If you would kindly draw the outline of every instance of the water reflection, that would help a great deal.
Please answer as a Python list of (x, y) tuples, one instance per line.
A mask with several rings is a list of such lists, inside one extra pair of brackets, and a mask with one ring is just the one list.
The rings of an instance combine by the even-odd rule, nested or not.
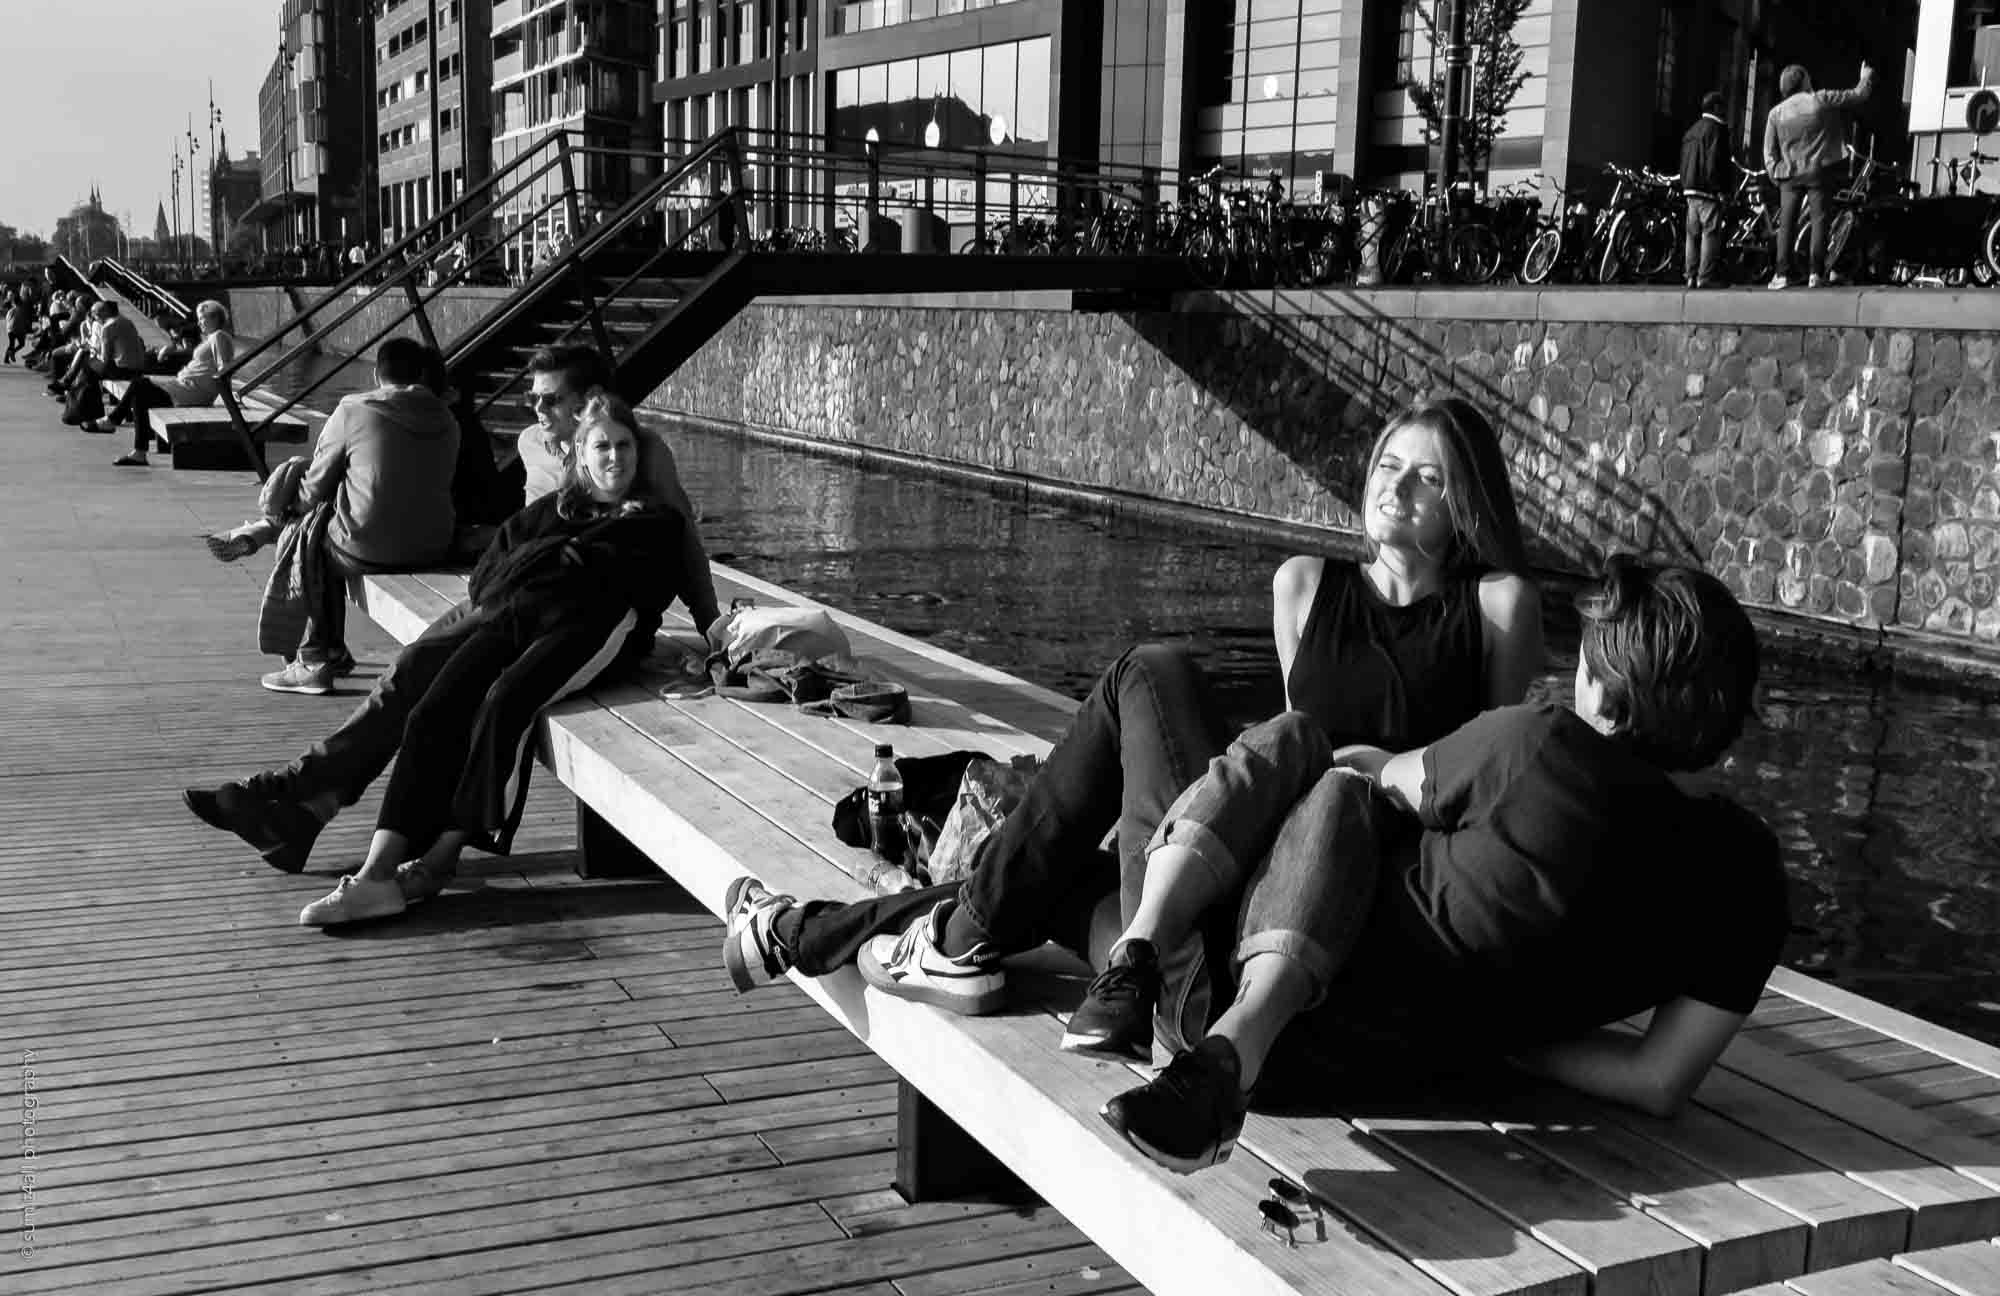
[[(709, 546), (724, 562), (1076, 697), (1124, 646), (1151, 638), (1189, 645), (1216, 681), (1232, 718), (1247, 723), (1276, 711), (1283, 698), (1270, 633), (1269, 578), (1288, 550), (1278, 546), (1185, 533), (1163, 524), (1032, 503), (970, 487), (834, 461), (683, 429), (673, 435), (690, 494), (702, 503)], [(1771, 659), (1757, 718), (1715, 780), (1764, 816), (1782, 840), (1792, 881), (1796, 930), (1785, 954), (1788, 964), (1990, 1042), (2000, 1043), (2000, 904), (1991, 863), (2000, 852), (1991, 816), (2000, 770), (2000, 699), (1927, 688), (1814, 664)], [(1537, 687), (1566, 698), (1575, 663), (1575, 618), (1551, 612), (1552, 671)]]

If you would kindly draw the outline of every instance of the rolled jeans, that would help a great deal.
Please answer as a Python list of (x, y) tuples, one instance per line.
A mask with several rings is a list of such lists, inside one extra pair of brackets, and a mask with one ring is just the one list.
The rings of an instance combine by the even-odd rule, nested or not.
[(1148, 856), (1168, 845), (1184, 847), (1201, 863), (1222, 895), (1241, 895), (1231, 967), (1234, 971), (1255, 955), (1277, 954), (1296, 962), (1312, 981), (1310, 1006), (1316, 1006), (1355, 950), (1373, 907), (1382, 866), (1383, 816), (1396, 814), (1365, 775), (1334, 765), (1332, 746), (1322, 729), (1304, 714), (1293, 710), (1253, 727), (1238, 737), (1166, 811), (1148, 847)]
[[(874, 936), (900, 929), (944, 900), (956, 899), (995, 955), (1021, 952), (1052, 940), (1088, 958), (1090, 919), (1099, 901), (1116, 891), (1123, 922), (1129, 922), (1141, 893), (1148, 843), (1167, 807), (1224, 747), (1227, 730), (1198, 666), (1181, 650), (1154, 644), (1129, 649), (1099, 678), (1022, 800), (983, 845), (977, 864), (962, 882), (853, 903), (814, 901), (792, 909), (777, 931), (799, 970), (817, 977), (853, 962), (861, 947)], [(1115, 828), (1116, 854), (1107, 856), (1098, 846)]]

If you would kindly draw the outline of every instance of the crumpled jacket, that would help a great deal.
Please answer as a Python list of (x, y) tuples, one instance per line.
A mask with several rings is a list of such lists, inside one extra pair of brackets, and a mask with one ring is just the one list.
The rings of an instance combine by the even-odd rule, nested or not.
[(1767, 115), (1763, 154), (1770, 178), (1775, 181), (1811, 182), (1817, 180), (1825, 168), (1848, 158), (1843, 110), (1866, 102), (1872, 90), (1872, 69), (1864, 72), (1855, 89), (1847, 91), (1821, 90), (1800, 92), (1776, 104)]

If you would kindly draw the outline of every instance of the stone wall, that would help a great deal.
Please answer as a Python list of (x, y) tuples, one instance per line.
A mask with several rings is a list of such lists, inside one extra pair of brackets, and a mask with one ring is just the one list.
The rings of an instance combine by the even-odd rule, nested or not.
[(757, 304), (742, 314), (652, 397), (655, 409), (1287, 522), (1348, 529), (1370, 435), (1385, 414), (1419, 394), (1463, 394), (1491, 413), (1503, 433), (1522, 510), (1544, 561), (1579, 569), (1613, 548), (1701, 561), (1753, 605), (1868, 628), (1907, 627), (1990, 648), (2000, 639), (1994, 580), (2000, 569), (2000, 398), (1993, 336), (1958, 323), (2000, 313), (1940, 294), (1942, 325), (1913, 327), (1867, 294), (1528, 293), (1405, 291), (1201, 296), (1170, 312), (1092, 313), (1062, 309), (928, 309), (855, 303)]

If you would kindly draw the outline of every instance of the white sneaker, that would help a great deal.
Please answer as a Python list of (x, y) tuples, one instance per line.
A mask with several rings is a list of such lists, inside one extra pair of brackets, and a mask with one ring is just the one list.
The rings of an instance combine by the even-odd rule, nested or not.
[(308, 926), (329, 926), (364, 920), (394, 916), (404, 912), (406, 904), (402, 889), (395, 880), (369, 881), (351, 875), (342, 878), (332, 893), (307, 905), (301, 910), (299, 923)]
[(1783, 276), (1776, 276), (1768, 284), (1769, 289), (1774, 290), (1782, 290), (1789, 287), (1789, 280)]
[(1818, 288), (1823, 286), (1823, 277), (1818, 274), (1813, 274), (1809, 276), (1807, 286), (1810, 288)]
[(271, 691), (324, 696), (332, 691), (334, 675), (329, 666), (308, 664), (300, 660), (294, 660), (278, 671), (263, 675), (260, 680), (262, 687)]
[(955, 901), (946, 899), (900, 934), (875, 937), (862, 948), (857, 961), (861, 974), (870, 985), (890, 995), (928, 1004), (962, 1015), (983, 1015), (997, 1011), (1005, 1002), (1005, 975), (991, 951), (983, 944), (957, 959), (944, 955), (938, 947), (944, 929), (944, 918)]

